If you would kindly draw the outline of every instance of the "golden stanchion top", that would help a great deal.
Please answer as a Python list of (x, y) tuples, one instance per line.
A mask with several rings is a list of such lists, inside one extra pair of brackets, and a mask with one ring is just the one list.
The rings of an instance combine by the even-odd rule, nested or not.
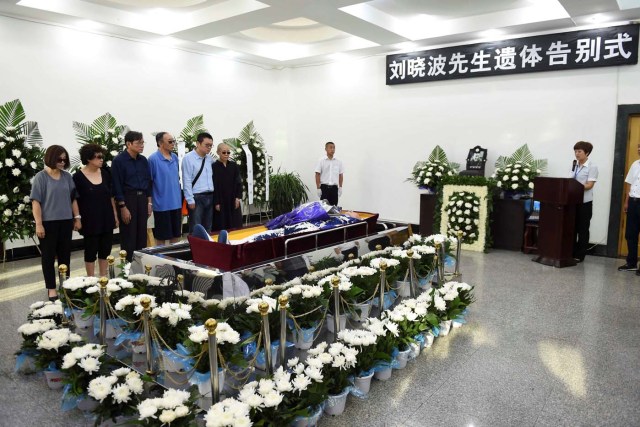
[(440, 242), (435, 242), (435, 246), (434, 244), (436, 250), (438, 250), (440, 248), (441, 244)]
[(265, 286), (269, 286), (273, 285), (273, 279), (269, 278), (266, 278), (264, 282), (265, 284)]
[(355, 258), (355, 255), (352, 253), (351, 253), (348, 255), (348, 259), (351, 260)]
[(59, 272), (64, 274), (65, 273), (67, 272), (68, 268), (66, 264), (60, 264), (58, 268)]
[(214, 319), (210, 318), (206, 320), (204, 325), (207, 330), (209, 335), (215, 335), (216, 333), (217, 326), (218, 322)]
[(288, 303), (289, 301), (289, 300), (288, 296), (284, 295), (281, 295), (278, 299), (280, 306), (281, 309), (284, 309)]
[(127, 256), (127, 251), (123, 250), (122, 250), (120, 251), (119, 252), (119, 257), (122, 259), (120, 260), (125, 260)]
[(179, 274), (176, 276), (177, 280), (180, 284), (181, 286), (184, 282), (184, 276), (181, 274)]
[(111, 255), (110, 254), (107, 258), (107, 261), (109, 265), (113, 265), (115, 262), (115, 257)]
[(150, 298), (147, 296), (141, 298), (140, 303), (142, 306), (144, 311), (149, 311), (151, 303), (151, 298)]
[(457, 233), (458, 240), (459, 239), (461, 239), (463, 234), (463, 231), (462, 230), (458, 230)]
[(406, 253), (409, 258), (412, 258), (414, 254), (414, 251), (410, 248), (408, 249), (407, 249)]
[(309, 272), (314, 272), (316, 270), (315, 266), (311, 265), (308, 269)]
[(268, 312), (269, 308), (269, 304), (266, 302), (261, 302), (260, 304), (259, 302), (258, 308), (261, 314), (261, 315), (266, 316)]
[(152, 268), (151, 265), (146, 265), (144, 266), (145, 272), (148, 276), (149, 275)]
[(335, 276), (334, 275), (331, 279), (331, 284), (333, 288), (339, 287), (340, 281), (339, 277)]
[(101, 287), (103, 288), (106, 287), (108, 282), (108, 278), (103, 276), (99, 279), (100, 288)]
[(376, 250), (382, 250), (382, 246), (381, 244), (377, 244), (375, 247)]
[(381, 259), (379, 266), (380, 270), (382, 271), (386, 270), (387, 266), (387, 265), (386, 261), (382, 260)]

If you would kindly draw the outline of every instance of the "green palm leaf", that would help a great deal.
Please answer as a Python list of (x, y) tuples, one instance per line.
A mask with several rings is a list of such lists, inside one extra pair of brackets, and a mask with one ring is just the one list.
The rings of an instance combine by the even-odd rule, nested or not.
[(203, 114), (190, 118), (185, 127), (180, 134), (180, 138), (187, 143), (191, 143), (195, 141), (198, 134), (202, 132), (206, 132), (204, 125)]
[(433, 150), (429, 156), (428, 159), (429, 162), (437, 161), (445, 163), (448, 163), (448, 160), (446, 154), (442, 148), (438, 145), (433, 149)]
[(0, 106), (0, 129), (4, 130), (7, 127), (17, 127), (25, 118), (25, 113), (22, 105), (19, 99), (17, 99)]
[(109, 129), (115, 129), (117, 125), (117, 120), (108, 112), (103, 115), (95, 119), (93, 123), (89, 126), (93, 131), (94, 136), (96, 134), (106, 135)]
[(83, 123), (73, 121), (72, 124), (77, 140), (82, 143), (90, 143), (93, 141), (91, 131), (89, 126)]
[(21, 125), (22, 131), (25, 135), (25, 142), (31, 145), (42, 146), (43, 142), (42, 136), (39, 130), (37, 122), (27, 121)]
[(238, 138), (241, 142), (242, 143), (246, 144), (250, 142), (251, 138), (252, 135), (256, 134), (256, 132), (254, 126), (253, 121), (250, 121), (242, 130)]
[(527, 144), (520, 147), (510, 156), (499, 156), (495, 163), (495, 167), (502, 169), (512, 163), (519, 162), (530, 165), (534, 168), (540, 170), (542, 174), (546, 173), (548, 163), (546, 159), (542, 159), (536, 160), (530, 151)]

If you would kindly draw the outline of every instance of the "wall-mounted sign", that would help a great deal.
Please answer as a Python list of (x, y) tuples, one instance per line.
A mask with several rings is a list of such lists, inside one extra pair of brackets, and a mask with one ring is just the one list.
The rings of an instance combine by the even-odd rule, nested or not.
[(386, 84), (390, 85), (500, 75), (597, 67), (636, 64), (638, 60), (638, 43), (639, 25), (630, 25), (560, 33), (474, 44), (402, 54), (388, 55), (386, 62)]

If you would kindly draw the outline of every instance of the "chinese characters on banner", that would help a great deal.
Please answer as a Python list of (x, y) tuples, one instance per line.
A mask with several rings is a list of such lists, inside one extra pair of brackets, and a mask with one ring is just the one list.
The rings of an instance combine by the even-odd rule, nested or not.
[(505, 40), (387, 56), (386, 65), (386, 84), (389, 85), (512, 74), (634, 64), (638, 62), (638, 24), (622, 26), (544, 35), (509, 40)]

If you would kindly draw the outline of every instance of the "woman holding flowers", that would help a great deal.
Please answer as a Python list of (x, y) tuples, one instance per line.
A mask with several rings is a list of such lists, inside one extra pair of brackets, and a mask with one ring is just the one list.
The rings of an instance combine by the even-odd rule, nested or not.
[[(82, 229), (81, 217), (76, 199), (76, 187), (71, 174), (66, 171), (70, 164), (68, 152), (63, 146), (54, 145), (47, 148), (44, 158), (45, 166), (44, 170), (37, 173), (33, 181), (30, 197), (32, 201), (32, 209), (36, 227), (36, 234), (40, 241), (42, 257), (42, 268), (49, 299), (54, 301), (58, 298), (56, 288), (55, 269), (54, 265), (56, 256), (60, 265), (65, 264), (69, 267), (71, 250), (72, 231)], [(67, 276), (71, 269), (67, 268)]]
[(99, 272), (100, 276), (107, 276), (107, 258), (111, 251), (112, 245), (113, 229), (118, 227), (117, 213), (111, 187), (111, 175), (103, 168), (104, 156), (104, 150), (99, 144), (85, 144), (79, 149), (80, 159), (84, 167), (72, 176), (77, 189), (79, 212), (84, 219), (82, 231), (84, 238), (84, 259), (87, 276), (94, 276), (96, 257), (98, 260)]

